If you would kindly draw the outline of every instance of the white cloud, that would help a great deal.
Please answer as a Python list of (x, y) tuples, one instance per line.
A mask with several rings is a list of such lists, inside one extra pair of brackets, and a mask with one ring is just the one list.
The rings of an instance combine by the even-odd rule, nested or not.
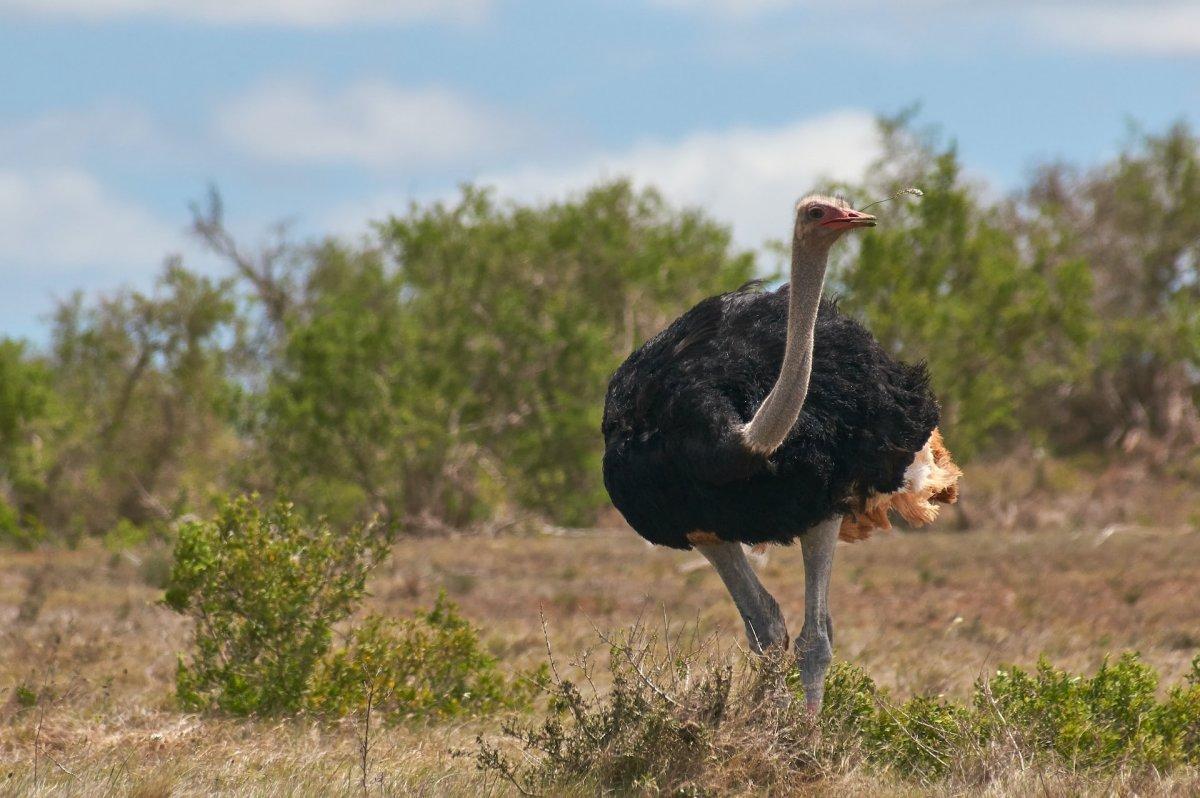
[[(1149, 55), (1200, 55), (1200, 3), (1190, 0), (998, 0), (858, 0), (853, 8), (861, 12), (855, 19), (859, 29), (872, 24), (886, 28), (894, 26), (895, 16), (929, 12), (928, 28), (939, 31), (941, 23), (959, 23), (966, 19), (996, 22), (1011, 21), (1028, 31), (1059, 44), (1081, 49)], [(774, 11), (804, 8), (815, 12), (832, 9), (844, 12), (845, 8), (828, 6), (813, 0), (647, 0), (654, 5), (721, 17), (757, 17)]]
[(144, 285), (159, 269), (166, 254), (189, 250), (182, 226), (175, 230), (152, 211), (110, 190), (83, 164), (96, 162), (149, 164), (178, 158), (181, 151), (147, 113), (127, 104), (107, 101), (88, 107), (61, 109), (0, 125), (0, 286), (0, 334), (19, 334), (40, 338), (45, 332), (39, 318), (52, 308), (51, 297), (64, 297), (76, 290), (112, 289), (125, 284)]
[(182, 230), (174, 230), (151, 212), (111, 192), (89, 173), (77, 169), (55, 168), (23, 170), (0, 166), (0, 284), (0, 335), (18, 335), (41, 341), (45, 335), (45, 318), (53, 308), (53, 298), (66, 298), (76, 291), (112, 290), (124, 285), (146, 286), (160, 269), (166, 255), (183, 251), (195, 267), (194, 247), (188, 247)]
[(45, 163), (57, 165), (95, 153), (116, 154), (134, 154), (143, 162), (148, 153), (167, 151), (166, 138), (148, 114), (139, 108), (114, 102), (104, 102), (88, 108), (59, 110), (0, 126), (0, 161), (28, 166), (32, 163)]
[[(537, 165), (480, 175), (475, 182), (496, 187), (500, 196), (539, 202), (578, 192), (604, 178), (629, 177), (638, 185), (654, 185), (674, 204), (702, 207), (719, 221), (732, 223), (736, 239), (745, 246), (758, 246), (768, 239), (786, 238), (794, 201), (806, 192), (826, 186), (828, 181), (857, 180), (880, 152), (874, 117), (864, 110), (842, 110), (772, 128), (745, 128), (694, 134), (675, 142), (647, 142), (620, 152), (602, 153), (565, 165)], [(392, 195), (336, 211), (328, 221), (334, 231), (349, 233), (363, 230), (365, 221), (404, 211), (411, 197)]]
[(519, 127), (498, 113), (491, 112), (447, 90), (436, 88), (406, 89), (375, 81), (358, 83), (335, 93), (321, 93), (309, 86), (293, 83), (263, 84), (218, 111), (217, 134), (234, 147), (256, 157), (286, 163), (349, 163), (372, 167), (418, 167), (446, 165), (498, 154), (520, 142)]
[(1186, 2), (1054, 5), (1031, 10), (1030, 23), (1042, 33), (1062, 43), (1087, 49), (1155, 55), (1200, 55), (1200, 4), (1190, 0)]
[(73, 273), (81, 269), (104, 266), (116, 266), (142, 274), (153, 272), (180, 238), (147, 211), (107, 192), (94, 177), (82, 171), (62, 169), (24, 173), (0, 168), (0, 261), (8, 270), (16, 267), (18, 284), (24, 276), (44, 281), (47, 273)]
[(799, 0), (650, 0), (655, 5), (684, 10), (694, 10), (725, 15), (743, 16), (805, 4)]
[(580, 189), (604, 177), (629, 176), (637, 185), (653, 185), (676, 204), (702, 207), (717, 219), (732, 223), (739, 242), (756, 247), (766, 239), (786, 237), (793, 205), (800, 196), (833, 181), (856, 180), (879, 154), (879, 144), (873, 115), (865, 111), (843, 110), (773, 128), (745, 128), (693, 134), (676, 143), (643, 143), (626, 152), (598, 156), (564, 169), (532, 167), (481, 178), (483, 184), (494, 184), (502, 194), (531, 199), (549, 198)]
[(364, 23), (387, 24), (403, 24), (426, 20), (468, 23), (480, 20), (487, 12), (492, 0), (0, 0), (0, 12), (16, 12), (24, 15), (100, 19), (126, 17), (147, 17), (222, 25), (253, 25), (315, 27), (331, 27)]

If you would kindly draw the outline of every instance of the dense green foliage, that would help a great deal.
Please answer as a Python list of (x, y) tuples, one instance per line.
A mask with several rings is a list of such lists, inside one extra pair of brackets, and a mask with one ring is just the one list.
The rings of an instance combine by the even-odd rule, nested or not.
[(595, 691), (589, 663), (574, 682), (555, 673), (545, 684), (552, 713), (534, 726), (511, 720), (504, 728), (504, 742), (479, 739), (477, 766), (515, 784), (524, 793), (554, 793), (573, 787), (588, 791), (654, 794), (709, 794), (755, 787), (768, 792), (787, 790), (831, 772), (862, 766), (899, 782), (932, 785), (945, 781), (963, 788), (980, 788), (1008, 763), (1057, 771), (1163, 770), (1200, 763), (1200, 656), (1184, 681), (1159, 698), (1157, 673), (1132, 653), (1102, 665), (1091, 678), (1059, 670), (1043, 660), (1033, 674), (1010, 666), (977, 683), (967, 704), (922, 695), (897, 703), (858, 667), (838, 662), (828, 674), (824, 709), (816, 720), (805, 713), (800, 690), (788, 701), (787, 657), (734, 664), (710, 645), (674, 651), (637, 632), (610, 645), (608, 666), (611, 690)]
[(280, 504), (262, 510), (253, 499), (241, 498), (224, 505), (213, 520), (185, 523), (180, 530), (165, 599), (167, 606), (195, 620), (195, 649), (190, 661), (180, 661), (176, 687), (182, 705), (194, 708), (215, 707), (236, 714), (295, 712), (303, 707), (314, 673), (331, 648), (334, 625), (346, 619), (362, 601), (367, 573), (387, 551), (387, 539), (367, 525), (335, 533), (326, 525), (305, 525), (290, 505)]
[[(377, 225), (361, 243), (272, 244), (247, 252), (226, 232), (218, 199), (196, 214), (196, 231), (232, 268), (227, 279), (211, 280), (170, 262), (155, 290), (63, 303), (44, 351), (14, 341), (0, 341), (0, 537), (21, 544), (105, 534), (122, 522), (165, 536), (181, 514), (212, 511), (213, 497), (240, 490), (295, 497), (298, 511), (342, 527), (379, 517), (390, 530), (514, 522), (533, 516), (561, 524), (587, 524), (605, 504), (599, 477), (599, 422), (607, 377), (629, 351), (703, 296), (734, 288), (765, 267), (733, 246), (727, 229), (697, 211), (672, 209), (655, 193), (615, 181), (563, 202), (533, 206), (499, 202), (485, 190), (467, 188), (455, 202), (416, 206)], [(877, 207), (882, 224), (839, 250), (829, 289), (898, 356), (927, 360), (944, 407), (944, 433), (959, 458), (986, 456), (1028, 443), (1061, 454), (1130, 452), (1152, 462), (1194, 471), (1200, 437), (1200, 140), (1184, 126), (1135, 136), (1116, 160), (1087, 171), (1056, 164), (1039, 170), (1026, 188), (998, 201), (965, 177), (955, 150), (903, 118), (882, 121), (883, 154), (865, 185), (842, 187), (863, 203), (913, 184), (925, 193)]]
[(542, 678), (540, 674), (527, 674), (511, 680), (498, 669), (497, 660), (480, 645), (478, 632), (444, 595), (440, 595), (431, 611), (398, 622), (371, 616), (351, 631), (346, 646), (329, 657), (315, 677), (309, 706), (324, 715), (344, 715), (360, 711), (369, 699), (381, 714), (392, 719), (444, 717), (491, 712), (500, 709), (525, 707), (531, 701)]
[(1001, 751), (1029, 762), (1048, 758), (1071, 769), (1112, 768), (1124, 766), (1168, 768), (1175, 765), (1200, 763), (1200, 656), (1184, 682), (1171, 688), (1163, 700), (1158, 698), (1159, 675), (1134, 653), (1126, 653), (1114, 662), (1106, 662), (1089, 678), (1058, 669), (1043, 659), (1032, 674), (1014, 666), (998, 670), (993, 677), (976, 683), (970, 705), (959, 705), (939, 698), (916, 697), (897, 704), (860, 669), (843, 662), (830, 671), (827, 687), (827, 705), (821, 721), (834, 739), (862, 754), (875, 764), (930, 781), (951, 771), (980, 768), (979, 758)]
[(56, 315), (50, 353), (31, 357), (7, 342), (0, 357), (14, 378), (2, 390), (18, 397), (15, 414), (6, 409), (0, 456), (0, 504), (18, 508), (26, 536), (43, 527), (70, 541), (89, 534), (104, 534), (122, 519), (140, 525), (163, 525), (204, 502), (242, 446), (231, 423), (237, 389), (232, 377), (240, 326), (231, 281), (214, 282), (174, 264), (168, 265), (154, 293), (121, 292), (88, 305), (78, 296), (60, 306)]
[(11, 498), (0, 492), (0, 538), (28, 545), (41, 537), (42, 525), (36, 511), (42, 484), (40, 472), (40, 440), (33, 431), (33, 423), (45, 416), (51, 395), (49, 388), (50, 377), (45, 365), (28, 357), (23, 342), (0, 339), (0, 475), (9, 482)]
[[(937, 150), (932, 142), (914, 141), (908, 129), (885, 126), (886, 151), (874, 174), (885, 176), (873, 187), (875, 196), (886, 196), (906, 186), (921, 186), (925, 195), (919, 202), (903, 201), (882, 206), (878, 212), (884, 220), (874, 234), (863, 238), (858, 252), (835, 272), (835, 289), (843, 295), (843, 308), (862, 319), (882, 343), (905, 360), (927, 360), (943, 405), (943, 425), (956, 454), (965, 459), (1011, 437), (1020, 428), (1049, 433), (1043, 425), (1026, 426), (1028, 409), (1038, 396), (1069, 383), (1081, 373), (1081, 349), (1089, 335), (1091, 278), (1087, 263), (1079, 258), (1049, 265), (1026, 254), (1000, 208), (984, 206), (963, 179), (954, 149)], [(895, 175), (886, 171), (886, 164), (901, 164)]]
[(303, 308), (289, 317), (286, 343), (268, 393), (269, 448), (285, 479), (318, 488), (328, 511), (341, 515), (350, 506), (381, 512), (386, 519), (410, 518), (458, 524), (494, 514), (508, 502), (567, 523), (583, 523), (602, 502), (597, 435), (606, 380), (627, 350), (663, 325), (679, 308), (751, 277), (751, 256), (731, 254), (727, 232), (696, 214), (671, 212), (655, 193), (636, 193), (619, 183), (594, 189), (577, 201), (535, 209), (499, 207), (486, 193), (468, 189), (456, 205), (415, 209), (378, 226), (379, 250), (353, 253), (330, 245), (320, 250), (307, 281)]
[(512, 682), (499, 672), (495, 658), (482, 649), (476, 631), (443, 595), (431, 611), (398, 623), (370, 616), (345, 630), (345, 643), (335, 644), (335, 629), (347, 622), (363, 601), (367, 574), (388, 552), (388, 539), (372, 524), (334, 533), (327, 524), (306, 524), (290, 505), (281, 503), (265, 508), (249, 497), (225, 503), (213, 520), (187, 522), (180, 530), (164, 603), (194, 621), (194, 646), (190, 657), (180, 659), (177, 671), (177, 698), (186, 709), (217, 710), (237, 715), (282, 715), (305, 711), (333, 717), (365, 711), (369, 700), (371, 711), (393, 718), (447, 716), (522, 705), (530, 698), (533, 681)]

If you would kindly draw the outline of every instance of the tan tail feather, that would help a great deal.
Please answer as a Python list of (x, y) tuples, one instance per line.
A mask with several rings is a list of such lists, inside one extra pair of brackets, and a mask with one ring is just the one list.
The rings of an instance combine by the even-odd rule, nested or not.
[(838, 538), (847, 541), (867, 540), (875, 529), (886, 530), (892, 528), (887, 514), (894, 509), (907, 522), (915, 526), (926, 525), (936, 519), (939, 511), (938, 505), (955, 503), (958, 495), (958, 481), (962, 475), (961, 469), (955, 464), (945, 445), (939, 430), (935, 428), (925, 446), (916, 456), (914, 462), (924, 459), (929, 472), (919, 490), (907, 484), (900, 490), (892, 493), (875, 495), (868, 498), (863, 509), (844, 516)]

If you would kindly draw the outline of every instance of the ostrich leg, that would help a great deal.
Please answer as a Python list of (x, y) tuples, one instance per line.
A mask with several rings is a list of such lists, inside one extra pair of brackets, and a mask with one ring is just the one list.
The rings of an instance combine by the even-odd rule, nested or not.
[(740, 543), (728, 542), (698, 544), (694, 546), (714, 567), (730, 593), (742, 617), (751, 649), (758, 654), (773, 646), (788, 647), (788, 636), (784, 619), (778, 604), (774, 598), (763, 586), (755, 574)]
[(834, 554), (841, 522), (841, 516), (836, 516), (813, 527), (800, 538), (805, 571), (805, 611), (803, 627), (796, 641), (796, 651), (808, 711), (814, 715), (820, 710), (824, 693), (824, 679), (832, 658), (833, 629), (828, 606), (828, 590)]

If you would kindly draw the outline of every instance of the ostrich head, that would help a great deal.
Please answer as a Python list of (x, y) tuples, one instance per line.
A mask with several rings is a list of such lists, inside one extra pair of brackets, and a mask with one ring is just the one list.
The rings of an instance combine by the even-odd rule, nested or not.
[(795, 235), (796, 241), (824, 247), (830, 246), (846, 231), (862, 227), (874, 227), (877, 217), (852, 209), (845, 200), (821, 195), (809, 195), (796, 204)]

